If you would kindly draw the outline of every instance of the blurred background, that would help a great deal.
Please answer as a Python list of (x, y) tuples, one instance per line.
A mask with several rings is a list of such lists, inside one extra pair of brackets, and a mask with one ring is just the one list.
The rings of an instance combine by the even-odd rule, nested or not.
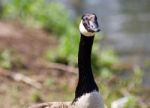
[(79, 45), (80, 34), (78, 30), (78, 26), (83, 13), (95, 13), (98, 17), (100, 27), (102, 31), (96, 35), (92, 55), (92, 65), (95, 77), (107, 107), (111, 108), (111, 104), (127, 96), (127, 100), (125, 103), (123, 108), (150, 108), (150, 38), (150, 0), (69, 0), (0, 0), (0, 108), (26, 108), (31, 104), (50, 101), (63, 101), (72, 100), (74, 96), (74, 92), (78, 78), (77, 63), (78, 43)]

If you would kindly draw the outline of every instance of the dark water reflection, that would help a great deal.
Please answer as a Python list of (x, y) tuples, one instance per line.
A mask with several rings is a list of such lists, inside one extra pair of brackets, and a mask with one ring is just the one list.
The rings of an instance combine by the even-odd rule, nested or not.
[[(134, 62), (144, 67), (145, 66), (144, 64), (145, 62), (149, 62), (149, 68), (150, 66), (150, 0), (81, 0), (83, 1), (77, 0), (62, 0), (68, 3), (67, 5), (73, 6), (72, 10), (73, 8), (74, 13), (78, 13), (78, 14), (86, 12), (93, 12), (97, 14), (99, 18), (103, 33), (105, 36), (105, 38), (102, 44), (104, 48), (107, 47), (111, 47), (115, 49), (121, 56), (124, 60), (124, 58), (129, 60), (129, 62)], [(149, 85), (150, 87), (150, 69), (146, 69), (145, 71), (144, 84)]]

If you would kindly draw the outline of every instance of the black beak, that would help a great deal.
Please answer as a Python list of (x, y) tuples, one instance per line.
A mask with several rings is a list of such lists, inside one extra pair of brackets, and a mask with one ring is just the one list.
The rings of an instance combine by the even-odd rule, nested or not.
[(100, 31), (99, 26), (97, 20), (96, 20), (89, 22), (90, 24), (90, 30), (93, 32), (99, 32)]
[(102, 31), (98, 28), (93, 29), (94, 32), (98, 32)]

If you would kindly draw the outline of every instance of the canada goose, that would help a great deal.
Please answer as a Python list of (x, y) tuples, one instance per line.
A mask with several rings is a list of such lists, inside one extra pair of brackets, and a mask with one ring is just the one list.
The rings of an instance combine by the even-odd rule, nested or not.
[(94, 38), (95, 32), (99, 32), (100, 31), (96, 15), (87, 13), (83, 15), (79, 26), (80, 34), (81, 34), (79, 47), (78, 58), (79, 76), (78, 82), (75, 93), (75, 97), (73, 101), (74, 102), (52, 102), (35, 105), (34, 105), (28, 108), (104, 108), (103, 100), (99, 92), (98, 87), (94, 79), (91, 66), (91, 52)]

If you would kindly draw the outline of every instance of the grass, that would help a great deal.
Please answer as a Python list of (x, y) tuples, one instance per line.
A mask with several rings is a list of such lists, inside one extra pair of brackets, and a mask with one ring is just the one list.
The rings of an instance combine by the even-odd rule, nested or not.
[(0, 52), (0, 67), (7, 69), (10, 69), (12, 67), (12, 63), (10, 62), (12, 62), (11, 55), (9, 50), (4, 50)]

